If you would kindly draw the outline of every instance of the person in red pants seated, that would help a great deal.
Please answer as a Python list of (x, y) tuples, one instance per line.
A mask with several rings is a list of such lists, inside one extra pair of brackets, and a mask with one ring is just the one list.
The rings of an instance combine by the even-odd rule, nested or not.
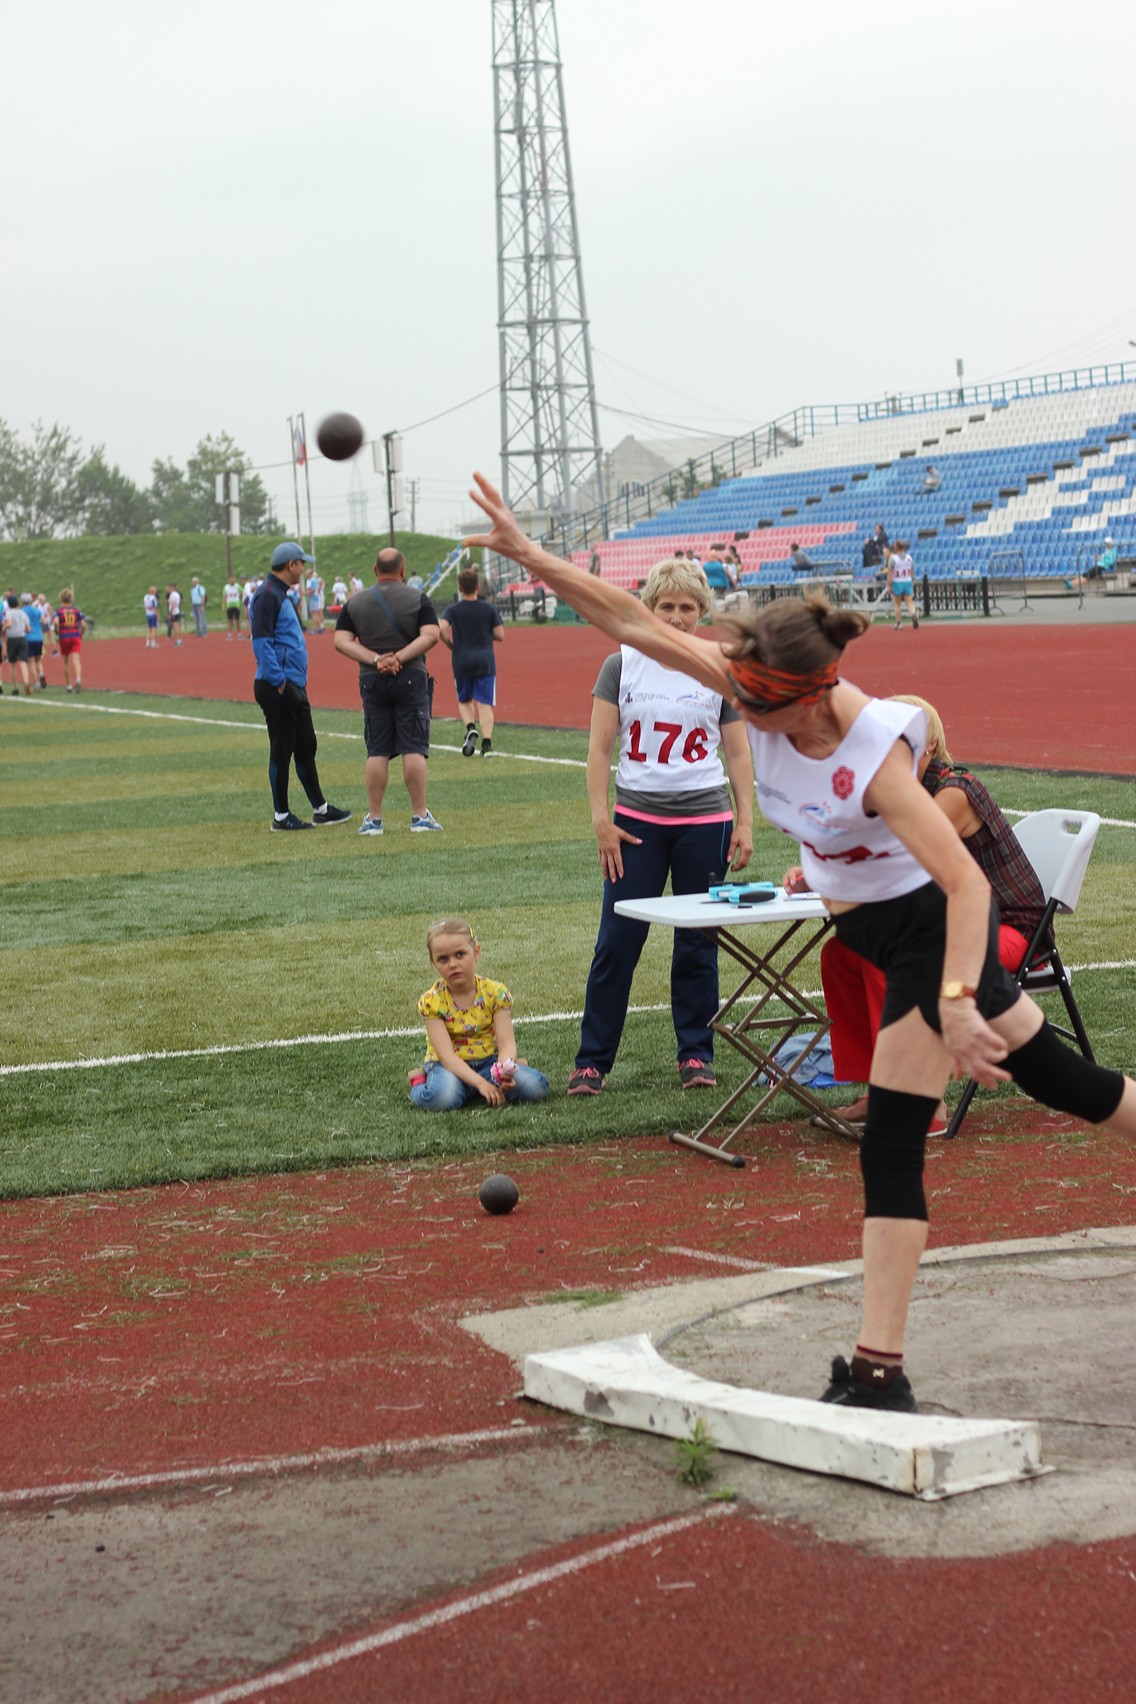
[[(897, 695), (898, 701), (921, 707), (927, 718), (927, 745), (918, 767), (919, 778), (987, 876), (1000, 911), (999, 961), (1012, 974), (1020, 967), (1046, 905), (1038, 878), (1004, 815), (984, 785), (964, 768), (954, 764), (948, 751), (942, 721), (933, 706), (917, 696)], [(848, 1082), (867, 1082), (885, 994), (885, 974), (831, 936), (822, 948), (820, 958), (822, 984), (829, 1017), (834, 1076)], [(849, 1124), (862, 1125), (867, 1116), (867, 1094), (836, 1110)], [(928, 1134), (944, 1135), (949, 1118), (941, 1101)], [(801, 871), (796, 867), (787, 872), (785, 885), (790, 892), (800, 887)]]

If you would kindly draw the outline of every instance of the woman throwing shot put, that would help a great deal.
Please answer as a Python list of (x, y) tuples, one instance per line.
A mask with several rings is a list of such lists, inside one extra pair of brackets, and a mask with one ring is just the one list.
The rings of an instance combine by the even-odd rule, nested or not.
[(832, 609), (821, 595), (781, 600), (729, 622), (733, 637), (721, 644), (666, 626), (630, 595), (551, 556), (524, 535), (497, 490), (479, 474), (474, 499), (491, 520), (491, 532), (475, 542), (520, 564), (611, 637), (694, 677), (738, 706), (747, 723), (762, 810), (768, 821), (799, 840), (804, 879), (823, 897), (839, 940), (883, 970), (888, 985), (869, 1080), (868, 1110), (860, 1153), (865, 1199), (863, 1236), (864, 1294), (859, 1336), (851, 1364), (837, 1356), (822, 1401), (913, 1412), (916, 1400), (903, 1369), (903, 1341), (910, 1296), (928, 1233), (922, 1178), (926, 1132), (952, 1069), (989, 1086), (1009, 1080), (1048, 1106), (1136, 1136), (1136, 1082), (1090, 1063), (1057, 1039), (1039, 1007), (1017, 987), (997, 962), (997, 915), (988, 880), (916, 776), (926, 720), (918, 707), (872, 699), (839, 676), (844, 647), (870, 624), (864, 612)]

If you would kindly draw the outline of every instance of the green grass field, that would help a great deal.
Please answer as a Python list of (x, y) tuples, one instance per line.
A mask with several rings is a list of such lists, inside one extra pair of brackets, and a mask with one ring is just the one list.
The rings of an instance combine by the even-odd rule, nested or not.
[[(1, 929), (8, 983), (0, 1021), (0, 1062), (7, 1074), (0, 1152), (0, 1196), (58, 1192), (223, 1175), (527, 1148), (689, 1127), (713, 1102), (678, 1090), (668, 1005), (669, 935), (655, 930), (642, 959), (620, 1057), (602, 1098), (570, 1101), (563, 1095), (598, 915), (599, 881), (584, 787), (585, 734), (502, 727), (494, 761), (460, 759), (456, 723), (437, 722), (428, 798), (446, 833), (414, 837), (396, 763), (381, 839), (360, 839), (363, 750), (356, 713), (318, 712), (321, 774), (329, 798), (360, 813), (349, 826), (291, 838), (268, 832), (267, 740), (255, 707), (92, 693), (79, 703), (1, 700)], [(535, 1107), (428, 1116), (409, 1107), (405, 1071), (423, 1056), (415, 1000), (432, 979), (423, 941), (427, 922), (444, 912), (467, 915), (483, 945), (482, 969), (512, 987), (522, 1051), (552, 1079), (550, 1100)], [(1077, 914), (1060, 929), (1067, 963), (1118, 967), (1080, 971), (1076, 991), (1102, 1063), (1132, 1069), (1136, 827), (1103, 828)], [(991, 770), (984, 775), (1007, 810), (1085, 807), (1128, 823), (1134, 814), (1131, 783)], [(782, 835), (760, 829), (751, 874), (778, 878), (792, 849)], [(718, 1050), (722, 1084), (738, 1080), (742, 1062)], [(136, 1054), (159, 1056), (76, 1069), (74, 1063)], [(779, 1099), (767, 1116), (792, 1116), (792, 1103)], [(817, 988), (820, 974), (807, 966), (801, 984)]]

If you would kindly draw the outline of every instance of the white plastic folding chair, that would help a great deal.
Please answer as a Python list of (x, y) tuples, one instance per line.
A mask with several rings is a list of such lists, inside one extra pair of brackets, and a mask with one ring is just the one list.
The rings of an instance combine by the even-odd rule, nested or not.
[[(1057, 1033), (1078, 1044), (1083, 1055), (1091, 1061), (1095, 1058), (1052, 928), (1056, 915), (1071, 915), (1076, 908), (1091, 854), (1101, 825), (1101, 816), (1092, 812), (1052, 809), (1035, 812), (1021, 819), (1013, 830), (1038, 876), (1047, 905), (1015, 979), (1024, 991), (1031, 994), (1056, 990), (1061, 994), (1071, 1028), (1052, 1024)], [(947, 1127), (947, 1137), (953, 1138), (963, 1122), (978, 1085), (969, 1079)]]

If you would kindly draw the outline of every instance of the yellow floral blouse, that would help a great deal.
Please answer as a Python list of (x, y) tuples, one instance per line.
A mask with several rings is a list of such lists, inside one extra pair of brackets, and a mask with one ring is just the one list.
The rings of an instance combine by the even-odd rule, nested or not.
[[(474, 1000), (469, 1007), (457, 1006), (444, 981), (439, 980), (418, 1000), (418, 1013), (424, 1019), (441, 1019), (445, 1025), (456, 1053), (463, 1060), (470, 1062), (491, 1058), (498, 1052), (493, 1026), (493, 1016), (499, 1010), (512, 1008), (512, 995), (503, 984), (478, 976)], [(438, 1054), (427, 1038), (426, 1062), (437, 1062)]]

